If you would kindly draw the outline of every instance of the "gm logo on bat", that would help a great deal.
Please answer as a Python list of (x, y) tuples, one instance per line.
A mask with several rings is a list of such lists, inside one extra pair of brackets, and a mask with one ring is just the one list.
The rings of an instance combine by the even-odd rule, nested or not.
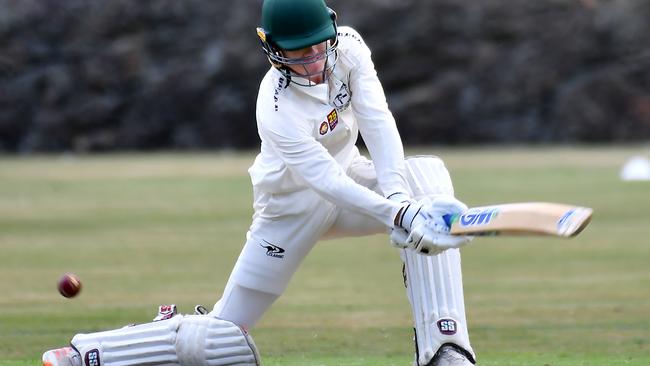
[(459, 219), (461, 226), (476, 226), (480, 225), (489, 224), (498, 214), (498, 209), (491, 208), (478, 211), (470, 211), (465, 213), (461, 215)]

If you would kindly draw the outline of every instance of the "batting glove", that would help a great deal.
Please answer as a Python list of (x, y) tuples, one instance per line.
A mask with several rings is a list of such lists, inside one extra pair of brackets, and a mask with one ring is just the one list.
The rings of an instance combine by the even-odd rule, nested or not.
[(452, 196), (446, 195), (434, 195), (413, 203), (407, 203), (399, 212), (395, 220), (395, 227), (391, 234), (391, 243), (395, 246), (401, 248), (410, 248), (419, 253), (429, 255), (436, 255), (447, 249), (460, 247), (470, 242), (473, 237), (465, 236), (453, 236), (449, 234), (450, 227), (443, 216), (447, 215), (458, 214), (468, 209), (466, 205)]

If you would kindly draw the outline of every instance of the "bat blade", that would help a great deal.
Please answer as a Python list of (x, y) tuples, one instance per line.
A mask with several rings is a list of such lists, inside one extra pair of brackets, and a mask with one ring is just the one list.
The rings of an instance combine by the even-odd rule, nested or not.
[(450, 233), (454, 235), (549, 235), (563, 237), (572, 237), (578, 234), (589, 224), (594, 210), (590, 208), (557, 203), (539, 202), (524, 202), (520, 203), (511, 203), (477, 207), (471, 208), (461, 214), (444, 217), (450, 225)]

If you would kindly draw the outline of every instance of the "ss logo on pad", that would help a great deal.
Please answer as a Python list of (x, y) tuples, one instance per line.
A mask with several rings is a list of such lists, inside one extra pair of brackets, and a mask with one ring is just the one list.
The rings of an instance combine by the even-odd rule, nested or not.
[(444, 318), (437, 321), (437, 325), (440, 332), (445, 335), (452, 335), (456, 333), (457, 329), (457, 324), (455, 320), (448, 318)]

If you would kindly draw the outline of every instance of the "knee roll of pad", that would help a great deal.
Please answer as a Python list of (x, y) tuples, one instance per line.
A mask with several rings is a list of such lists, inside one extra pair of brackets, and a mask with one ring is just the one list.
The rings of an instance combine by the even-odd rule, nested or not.
[(446, 194), (453, 195), (454, 191), (452, 182), (449, 173), (441, 159), (435, 156), (429, 155), (427, 156), (414, 156), (406, 158), (406, 166), (407, 172), (406, 176), (411, 192), (411, 196), (416, 199), (420, 198), (427, 195), (438, 194)]
[(184, 317), (181, 322), (176, 341), (176, 349), (181, 366), (197, 366), (246, 365), (255, 366), (260, 364), (260, 358), (253, 340), (243, 329), (231, 322), (210, 316), (198, 315), (190, 315)]

